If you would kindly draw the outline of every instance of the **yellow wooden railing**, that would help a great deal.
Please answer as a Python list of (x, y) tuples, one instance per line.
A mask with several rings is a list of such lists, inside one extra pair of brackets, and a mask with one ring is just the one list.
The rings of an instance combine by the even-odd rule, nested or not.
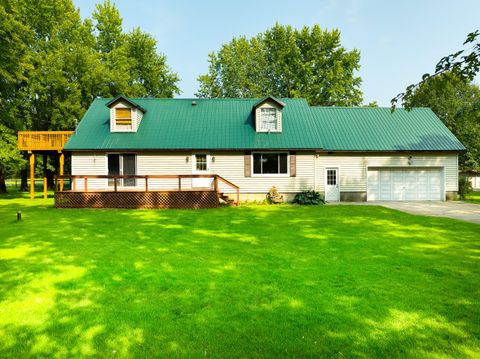
[(73, 132), (74, 131), (19, 131), (18, 134), (18, 146), (19, 150), (36, 151), (61, 151)]

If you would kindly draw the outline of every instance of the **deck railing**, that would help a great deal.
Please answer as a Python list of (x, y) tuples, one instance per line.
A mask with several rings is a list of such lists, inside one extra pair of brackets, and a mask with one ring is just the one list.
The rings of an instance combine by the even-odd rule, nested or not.
[(39, 151), (61, 151), (73, 132), (74, 131), (19, 131), (18, 134), (18, 150)]
[[(197, 174), (191, 174), (187, 175), (77, 175), (55, 176), (55, 192), (64, 192), (64, 181), (70, 181), (70, 191), (77, 192), (78, 187), (77, 184), (82, 183), (84, 188), (79, 192), (89, 192), (88, 183), (90, 179), (101, 179), (112, 180), (113, 184), (112, 188), (102, 189), (99, 191), (106, 192), (112, 192), (133, 191), (138, 190), (138, 186), (124, 186), (119, 189), (121, 181), (126, 179), (143, 180), (145, 185), (140, 190), (147, 192), (152, 191), (149, 187), (149, 180), (166, 179), (172, 180), (173, 179), (178, 181), (176, 188), (172, 191), (186, 191), (185, 187), (182, 187), (182, 180), (187, 179), (212, 178), (212, 184), (208, 187), (203, 187), (215, 191), (220, 197), (219, 182), (222, 182), (235, 190), (236, 194), (236, 203), (239, 203), (240, 188), (236, 185), (222, 177), (215, 174), (207, 174), (203, 175)], [(166, 190), (157, 190), (161, 192)], [(195, 189), (203, 189), (200, 187)], [(98, 191), (97, 189), (92, 191)]]

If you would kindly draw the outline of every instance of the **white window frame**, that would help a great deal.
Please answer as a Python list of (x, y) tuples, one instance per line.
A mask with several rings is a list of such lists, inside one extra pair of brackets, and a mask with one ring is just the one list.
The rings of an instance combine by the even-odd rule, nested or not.
[[(251, 153), (251, 177), (290, 177), (290, 152), (286, 151), (257, 151)], [(254, 172), (254, 154), (287, 154), (287, 173), (265, 174), (258, 174)]]
[[(210, 173), (211, 169), (211, 155), (207, 152), (203, 152), (205, 151), (201, 152), (193, 152), (191, 156), (192, 160), (192, 174), (199, 174)], [(205, 171), (198, 171), (196, 167), (197, 161), (196, 155), (204, 155), (206, 156), (206, 160), (207, 168)]]
[[(259, 122), (260, 128), (259, 132), (278, 132), (279, 130), (279, 111), (277, 108), (273, 107), (262, 107), (258, 110), (260, 110), (260, 117)], [(263, 128), (263, 112), (265, 111), (273, 111), (275, 115), (275, 128), (273, 129), (267, 129)]]

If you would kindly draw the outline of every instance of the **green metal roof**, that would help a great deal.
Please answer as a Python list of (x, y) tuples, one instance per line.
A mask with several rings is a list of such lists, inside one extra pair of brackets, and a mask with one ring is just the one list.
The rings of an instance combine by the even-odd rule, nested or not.
[(429, 109), (415, 109), (410, 112), (398, 109), (392, 115), (389, 109), (367, 108), (310, 107), (304, 99), (280, 99), (285, 105), (282, 111), (282, 133), (256, 133), (252, 109), (261, 99), (168, 99), (136, 98), (128, 99), (146, 110), (141, 123), (136, 133), (111, 133), (108, 104), (113, 99), (96, 99), (85, 114), (77, 129), (65, 146), (65, 150), (143, 150), (207, 149), (294, 149), (391, 151), (402, 150), (431, 150), (456, 151), (465, 149), (461, 144)]
[(315, 118), (318, 128), (322, 129), (322, 140), (323, 148), (332, 151), (461, 151), (466, 149), (458, 139), (454, 136), (430, 108), (415, 108), (409, 111), (402, 109), (397, 109), (392, 113), (391, 108), (376, 108), (364, 107), (360, 108), (350, 107), (312, 107), (312, 113)]

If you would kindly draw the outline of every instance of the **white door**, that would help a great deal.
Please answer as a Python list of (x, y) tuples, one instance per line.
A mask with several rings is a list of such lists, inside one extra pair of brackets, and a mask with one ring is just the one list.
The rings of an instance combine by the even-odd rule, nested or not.
[(443, 199), (442, 169), (438, 168), (373, 168), (368, 170), (368, 179), (367, 200), (371, 201), (380, 200), (391, 201), (439, 200)]
[[(202, 153), (197, 153), (192, 156), (193, 160), (191, 165), (193, 166), (192, 171), (193, 174), (204, 175), (210, 174), (210, 159), (208, 154)], [(192, 187), (197, 188), (212, 188), (212, 184), (213, 178), (192, 178)]]
[(339, 201), (340, 199), (340, 192), (338, 180), (338, 168), (327, 168), (325, 171), (325, 201)]

